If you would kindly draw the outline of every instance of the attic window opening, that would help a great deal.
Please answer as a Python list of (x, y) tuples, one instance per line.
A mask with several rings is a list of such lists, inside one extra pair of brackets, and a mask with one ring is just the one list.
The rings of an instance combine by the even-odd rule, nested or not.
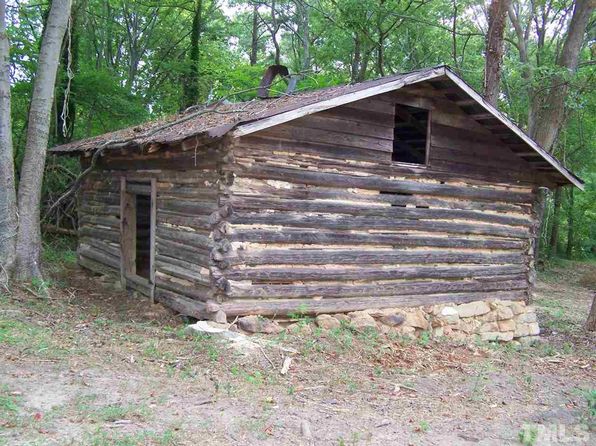
[(430, 111), (425, 109), (397, 104), (395, 108), (394, 133), (393, 144), (392, 161), (413, 164), (426, 165), (428, 146), (430, 130)]

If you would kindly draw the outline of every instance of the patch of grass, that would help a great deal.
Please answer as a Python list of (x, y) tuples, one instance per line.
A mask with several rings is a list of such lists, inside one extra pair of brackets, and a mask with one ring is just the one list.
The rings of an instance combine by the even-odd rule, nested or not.
[(153, 431), (147, 430), (132, 434), (120, 434), (115, 432), (100, 429), (88, 435), (83, 444), (91, 446), (143, 446), (147, 445), (164, 446), (169, 446), (177, 444), (177, 439), (175, 433), (171, 430), (167, 430), (161, 433), (157, 433)]
[(18, 348), (21, 354), (30, 354), (41, 357), (50, 358), (61, 358), (67, 355), (67, 350), (58, 346), (54, 341), (51, 330), (20, 320), (4, 318), (0, 318), (0, 345), (12, 346)]
[(417, 426), (417, 431), (423, 433), (427, 433), (430, 429), (430, 425), (427, 421), (423, 420), (421, 422), (420, 420), (418, 427)]
[(92, 404), (96, 401), (97, 395), (89, 395), (78, 398), (75, 406), (78, 414), (83, 418), (92, 422), (112, 422), (123, 419), (144, 421), (150, 417), (151, 413), (148, 407), (143, 404), (128, 404), (124, 405), (116, 404), (111, 404), (100, 406)]
[(3, 385), (0, 388), (0, 433), (3, 427), (7, 427), (15, 424), (17, 419), (19, 410), (18, 401), (18, 397), (11, 395), (7, 386)]
[(58, 237), (46, 236), (42, 246), (42, 259), (46, 267), (50, 267), (50, 269), (57, 270), (62, 269), (64, 266), (76, 264), (76, 237), (56, 236)]
[(524, 426), (518, 433), (518, 438), (520, 442), (524, 446), (535, 446), (538, 436), (538, 429), (534, 426)]

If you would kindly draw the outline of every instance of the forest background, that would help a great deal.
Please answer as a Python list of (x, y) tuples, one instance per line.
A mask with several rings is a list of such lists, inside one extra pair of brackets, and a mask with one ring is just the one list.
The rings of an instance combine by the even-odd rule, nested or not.
[[(283, 63), (298, 77), (297, 91), (364, 80), (446, 63), (479, 92), (484, 91), (487, 50), (493, 31), (489, 29), (491, 8), (500, 7), (503, 26), (503, 54), (496, 98), (497, 106), (585, 181), (585, 193), (567, 187), (548, 193), (540, 244), (542, 260), (560, 256), (579, 259), (596, 258), (596, 96), (594, 90), (596, 67), (596, 39), (593, 0), (521, 0), (485, 2), (474, 0), (122, 0), (74, 0), (62, 46), (51, 116), (49, 147), (171, 115), (199, 103), (212, 103), (218, 100), (243, 101), (253, 99), (266, 66)], [(7, 29), (10, 45), (11, 111), (15, 169), (18, 178), (25, 151), (29, 114), (43, 31), (52, 2), (29, 0), (9, 0), (6, 5)], [(75, 201), (67, 200), (50, 212), (46, 212), (79, 174), (78, 158), (48, 157), (42, 191), (42, 227), (53, 230), (76, 228)], [(565, 63), (574, 11), (586, 3), (589, 13), (586, 31), (582, 33), (573, 68)], [(540, 132), (553, 127), (549, 113), (553, 107), (560, 108), (561, 129), (549, 138)], [(286, 85), (277, 84), (282, 93)]]

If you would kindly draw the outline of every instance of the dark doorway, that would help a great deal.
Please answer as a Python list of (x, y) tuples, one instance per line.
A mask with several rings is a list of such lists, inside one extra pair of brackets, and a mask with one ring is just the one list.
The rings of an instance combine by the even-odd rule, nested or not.
[(136, 209), (136, 251), (135, 256), (136, 262), (136, 275), (148, 279), (150, 278), (151, 258), (151, 197), (147, 195), (135, 195)]

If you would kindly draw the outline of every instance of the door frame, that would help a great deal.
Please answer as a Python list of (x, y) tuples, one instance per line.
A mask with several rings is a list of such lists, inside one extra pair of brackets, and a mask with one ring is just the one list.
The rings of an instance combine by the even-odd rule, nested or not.
[[(121, 285), (126, 289), (129, 285), (135, 289), (147, 287), (148, 294), (153, 299), (155, 284), (155, 261), (156, 227), (156, 178), (152, 178), (140, 180), (136, 178), (128, 178), (122, 175), (120, 186), (120, 274)], [(149, 280), (136, 274), (136, 195), (145, 195), (150, 197), (150, 257)]]

